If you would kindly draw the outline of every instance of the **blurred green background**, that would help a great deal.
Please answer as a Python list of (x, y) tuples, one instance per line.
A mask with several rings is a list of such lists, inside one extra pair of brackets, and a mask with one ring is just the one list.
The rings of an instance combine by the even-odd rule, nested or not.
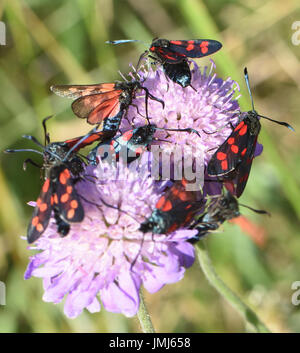
[[(7, 46), (0, 46), (0, 117), (1, 129), (0, 150), (7, 148), (25, 148), (31, 146), (30, 142), (21, 138), (22, 134), (32, 134), (42, 139), (41, 121), (46, 115), (57, 114), (56, 118), (48, 122), (52, 141), (78, 136), (89, 130), (85, 123), (71, 114), (70, 101), (54, 96), (49, 90), (49, 85), (67, 83), (93, 83), (120, 79), (117, 71), (127, 72), (129, 62), (137, 63), (138, 54), (146, 49), (141, 45), (108, 46), (106, 40), (129, 38), (150, 41), (155, 37), (174, 39), (208, 38), (221, 40), (224, 48), (214, 55), (218, 73), (223, 77), (230, 76), (239, 82), (243, 96), (239, 101), (243, 109), (250, 109), (250, 102), (243, 77), (243, 69), (247, 64), (257, 111), (274, 119), (287, 121), (295, 127), (296, 133), (267, 121), (262, 121), (263, 127), (259, 139), (264, 145), (264, 154), (255, 161), (247, 188), (240, 201), (253, 207), (267, 209), (273, 216), (263, 217), (243, 208), (242, 213), (247, 217), (249, 230), (245, 234), (238, 225), (227, 224), (221, 233), (210, 236), (208, 242), (209, 250), (218, 273), (257, 313), (270, 329), (277, 332), (300, 332), (300, 308), (291, 304), (292, 283), (300, 280), (300, 236), (299, 232), (300, 198), (299, 114), (300, 110), (300, 47), (292, 44), (292, 24), (300, 19), (300, 0), (243, 1), (180, 0), (0, 0), (0, 18), (7, 25)], [(22, 280), (30, 252), (25, 241), (20, 238), (25, 232), (32, 210), (25, 203), (37, 197), (41, 184), (39, 171), (30, 165), (25, 173), (21, 165), (27, 154), (7, 155), (0, 153), (0, 280), (5, 282), (7, 289), (6, 306), (0, 306), (0, 332), (136, 332), (140, 330), (137, 320), (106, 312), (91, 314), (85, 312), (75, 320), (67, 319), (62, 312), (63, 306), (42, 302), (42, 283), (40, 279)], [(244, 332), (244, 321), (210, 286), (196, 264), (179, 283), (167, 286), (157, 293), (146, 297), (154, 325), (158, 332)], [(209, 59), (202, 59), (198, 64), (207, 64)]]

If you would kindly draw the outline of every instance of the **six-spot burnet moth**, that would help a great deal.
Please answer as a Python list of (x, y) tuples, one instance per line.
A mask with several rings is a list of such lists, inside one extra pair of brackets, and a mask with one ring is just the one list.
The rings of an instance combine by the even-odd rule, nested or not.
[[(207, 39), (183, 40), (171, 40), (155, 38), (146, 52), (141, 55), (139, 62), (147, 55), (156, 62), (162, 64), (166, 76), (183, 87), (191, 86), (191, 73), (189, 65), (187, 61), (190, 58), (201, 58), (213, 54), (223, 47), (221, 43), (215, 40)], [(141, 42), (137, 40), (116, 40), (112, 41), (108, 41), (105, 43), (114, 44), (120, 44), (132, 42)]]
[(117, 132), (119, 128), (122, 119), (136, 94), (137, 90), (145, 90), (145, 105), (146, 119), (148, 119), (148, 100), (149, 98), (158, 102), (164, 107), (164, 102), (151, 94), (147, 88), (142, 86), (142, 83), (138, 80), (133, 80), (133, 81), (109, 83), (105, 83), (90, 85), (56, 85), (49, 87), (53, 92), (60, 96), (75, 99), (72, 105), (72, 109), (75, 115), (81, 118), (86, 119), (89, 124), (100, 126), (102, 131), (112, 131)]
[(203, 198), (199, 200), (197, 199), (198, 195), (196, 192), (186, 190), (187, 179), (183, 179), (179, 181), (175, 181), (173, 185), (160, 197), (150, 217), (145, 220), (140, 226), (140, 230), (145, 233), (150, 232), (154, 234), (167, 234), (187, 225), (193, 218), (196, 213), (200, 211), (202, 206), (204, 205)]
[[(36, 204), (27, 232), (27, 239), (30, 244), (40, 237), (47, 227), (53, 210), (55, 219), (57, 224), (58, 233), (64, 236), (68, 234), (70, 227), (70, 222), (81, 222), (84, 217), (84, 211), (78, 195), (74, 186), (76, 178), (84, 171), (83, 162), (75, 152), (96, 141), (111, 137), (112, 135), (103, 134), (103, 132), (99, 132), (88, 135), (87, 138), (81, 137), (60, 142), (51, 142), (46, 127), (46, 121), (52, 117), (48, 117), (43, 120), (43, 124), (45, 139), (45, 145), (40, 144), (33, 136), (24, 135), (23, 137), (32, 141), (42, 148), (42, 152), (37, 150), (30, 149), (6, 150), (7, 153), (18, 152), (34, 152), (43, 156), (43, 165), (42, 167), (45, 171), (45, 180), (38, 198)], [(37, 166), (39, 166), (30, 159), (26, 159), (25, 165), (29, 162)], [(77, 143), (83, 140), (80, 144)]]
[(207, 168), (207, 174), (211, 177), (216, 177), (220, 180), (225, 181), (225, 184), (229, 191), (238, 197), (242, 195), (248, 179), (257, 144), (257, 140), (261, 127), (259, 118), (264, 118), (276, 123), (287, 127), (293, 131), (294, 130), (288, 123), (274, 120), (259, 114), (255, 111), (254, 106), (253, 99), (249, 83), (249, 79), (246, 67), (244, 71), (245, 78), (252, 104), (252, 110), (240, 114), (240, 121), (227, 139), (217, 150), (212, 157)]
[(189, 228), (197, 230), (199, 232), (190, 239), (189, 238), (189, 242), (194, 243), (206, 235), (210, 232), (218, 229), (220, 225), (226, 221), (239, 216), (239, 207), (237, 199), (228, 191), (225, 195), (221, 195), (218, 197), (212, 197), (208, 205), (206, 210), (198, 219), (193, 221)]
[[(123, 146), (129, 152), (136, 154), (129, 162), (137, 158), (152, 141), (156, 130), (162, 130), (149, 122), (147, 106), (148, 97), (164, 105), (164, 101), (153, 96), (139, 80), (127, 82), (104, 83), (92, 85), (52, 85), (51, 90), (58, 95), (75, 99), (72, 105), (72, 110), (78, 117), (87, 119), (87, 123), (98, 126), (86, 135), (61, 142), (50, 143), (45, 124), (46, 118), (43, 122), (45, 133), (45, 146), (42, 146), (33, 136), (24, 136), (43, 147), (43, 152), (29, 149), (9, 150), (5, 152), (32, 151), (42, 154), (44, 159), (45, 180), (28, 229), (28, 241), (33, 242), (41, 236), (48, 224), (53, 210), (59, 233), (64, 236), (69, 232), (70, 227), (69, 222), (81, 222), (84, 217), (84, 211), (74, 186), (75, 180), (83, 170), (83, 163), (76, 153), (80, 149), (99, 140), (98, 149), (107, 144), (118, 157)], [(226, 220), (235, 217), (239, 214), (237, 201), (233, 195), (240, 197), (246, 185), (254, 156), (258, 136), (261, 126), (258, 118), (264, 118), (293, 129), (289, 124), (260, 115), (255, 111), (246, 67), (244, 73), (252, 104), (252, 110), (244, 113), (240, 113), (240, 121), (225, 142), (220, 146), (211, 159), (207, 168), (207, 174), (222, 182), (230, 192), (209, 205), (207, 212), (198, 218), (197, 225), (192, 227), (198, 230), (197, 239), (214, 229)], [(170, 79), (184, 87), (191, 85), (191, 73), (187, 58), (200, 58), (214, 53), (223, 46), (220, 42), (213, 40), (176, 40), (154, 39), (149, 48), (140, 59), (146, 55), (162, 65), (165, 73)], [(175, 182), (160, 198), (150, 217), (141, 224), (140, 231), (162, 234), (167, 234), (192, 222), (193, 216), (204, 206), (204, 199), (198, 200), (193, 192), (185, 190), (186, 179)], [(148, 125), (127, 131), (118, 137), (114, 137), (119, 128), (121, 120), (130, 105), (138, 89), (145, 90), (145, 108)], [(97, 164), (95, 148), (87, 158), (91, 163)], [(137, 40), (121, 40), (107, 42), (114, 44), (133, 42)], [(190, 131), (194, 129), (175, 129), (173, 131)], [(26, 161), (36, 165), (30, 158)], [(102, 130), (97, 131), (100, 125)]]
[(120, 156), (126, 163), (130, 163), (137, 159), (149, 146), (153, 142), (155, 131), (165, 131), (194, 133), (201, 137), (197, 130), (189, 128), (182, 129), (160, 128), (153, 124), (148, 124), (127, 131), (120, 135), (106, 142), (101, 142), (89, 153), (88, 158), (90, 164), (97, 165), (100, 157), (102, 161), (108, 159), (111, 161), (118, 161)]
[(198, 231), (192, 238), (188, 240), (191, 243), (195, 243), (201, 238), (205, 236), (211, 232), (216, 230), (226, 221), (240, 216), (239, 206), (245, 207), (259, 214), (268, 214), (268, 212), (263, 210), (258, 210), (238, 202), (237, 198), (228, 191), (218, 196), (211, 197), (204, 213), (197, 218), (192, 221), (189, 229), (194, 229)]

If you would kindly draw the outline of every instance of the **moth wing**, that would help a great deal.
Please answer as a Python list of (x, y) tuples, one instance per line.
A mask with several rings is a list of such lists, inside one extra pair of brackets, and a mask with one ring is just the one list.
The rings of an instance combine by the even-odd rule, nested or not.
[(50, 87), (50, 90), (57, 95), (63, 97), (75, 99), (85, 96), (102, 93), (109, 92), (115, 90), (115, 83), (100, 83), (102, 84), (82, 85), (54, 85)]
[(36, 206), (33, 213), (30, 223), (27, 230), (27, 239), (28, 243), (32, 243), (40, 237), (46, 229), (48, 225), (51, 215), (52, 208), (51, 201), (52, 191), (52, 187), (49, 177), (44, 183), (38, 199), (37, 198)]
[(60, 169), (57, 181), (55, 187), (55, 192), (53, 196), (54, 202), (54, 206), (58, 209), (60, 217), (64, 220), (68, 222), (81, 222), (84, 218), (84, 210), (82, 205), (78, 194), (74, 186), (73, 179), (67, 167)]

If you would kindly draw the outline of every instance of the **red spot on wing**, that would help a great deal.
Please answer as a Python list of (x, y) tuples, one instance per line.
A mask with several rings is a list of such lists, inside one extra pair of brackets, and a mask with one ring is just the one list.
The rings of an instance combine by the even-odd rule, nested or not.
[(36, 226), (37, 231), (39, 232), (43, 232), (44, 228), (42, 224), (40, 223), (39, 222)]
[(177, 45), (182, 45), (182, 41), (178, 40), (171, 40), (170, 43)]
[(72, 200), (70, 203), (71, 208), (75, 209), (78, 208), (78, 204), (77, 200)]
[(163, 56), (168, 59), (171, 60), (175, 61), (176, 59), (176, 58), (167, 54), (164, 54)]
[(54, 194), (53, 196), (53, 200), (55, 204), (58, 204), (58, 198), (57, 194)]
[(247, 148), (244, 148), (242, 152), (241, 151), (241, 156), (244, 156), (246, 154)]
[(62, 203), (66, 203), (69, 199), (70, 195), (68, 193), (64, 193), (66, 194), (61, 195), (60, 200)]
[(39, 218), (40, 217), (36, 216), (32, 219), (32, 224), (35, 228), (36, 226), (39, 222)]
[(50, 184), (50, 179), (46, 179), (46, 181), (45, 181), (43, 186), (42, 189), (42, 190), (44, 193), (48, 192)]
[(200, 44), (201, 52), (204, 54), (208, 52), (208, 46), (209, 42), (207, 41), (204, 41)]
[(171, 210), (172, 208), (172, 204), (170, 200), (166, 200), (166, 201), (162, 208), (160, 209), (165, 212), (166, 212)]
[(187, 52), (188, 51), (194, 50), (195, 47), (194, 42), (195, 41), (188, 41), (188, 46), (186, 48)]
[(234, 131), (238, 131), (240, 129), (245, 125), (244, 121), (241, 121), (234, 130)]
[(223, 160), (221, 163), (221, 167), (223, 170), (227, 170), (228, 168), (228, 164), (227, 160)]
[(226, 159), (227, 155), (225, 153), (221, 152), (217, 152), (216, 156), (218, 160), (222, 161)]
[(165, 201), (165, 196), (162, 196), (158, 201), (156, 205), (156, 208), (159, 209), (164, 205)]
[(48, 206), (46, 203), (42, 203), (39, 208), (39, 209), (41, 212), (45, 212), (47, 210)]
[(239, 130), (239, 135), (241, 135), (241, 136), (245, 134), (246, 134), (248, 128), (246, 124), (245, 127), (244, 125), (240, 131)]
[(230, 139), (229, 137), (227, 141), (228, 143), (228, 144), (232, 145), (234, 143), (235, 139), (234, 137), (230, 137)]
[(64, 185), (68, 182), (67, 181), (70, 177), (71, 176), (69, 171), (70, 170), (66, 169), (64, 171), (60, 173), (59, 180), (60, 183)]
[(237, 152), (238, 154), (239, 149), (237, 145), (232, 145), (231, 147), (231, 151), (236, 154)]
[(70, 219), (72, 219), (73, 218), (75, 214), (75, 210), (72, 208), (69, 210), (68, 210), (67, 214), (67, 218)]

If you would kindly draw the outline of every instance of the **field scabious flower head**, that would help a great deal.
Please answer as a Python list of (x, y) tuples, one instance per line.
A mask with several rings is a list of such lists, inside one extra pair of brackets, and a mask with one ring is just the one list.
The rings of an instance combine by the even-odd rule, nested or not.
[[(177, 146), (187, 146), (195, 148), (197, 152), (202, 153), (205, 165), (209, 161), (217, 146), (221, 145), (232, 132), (230, 124), (236, 125), (238, 119), (239, 105), (237, 100), (234, 96), (236, 90), (240, 90), (238, 84), (230, 78), (224, 80), (214, 73), (215, 66), (212, 61), (211, 69), (205, 66), (202, 70), (195, 62), (191, 61), (191, 68), (192, 76), (191, 87), (183, 88), (166, 77), (160, 65), (155, 70), (151, 68), (147, 72), (140, 71), (138, 72), (144, 87), (148, 88), (152, 95), (164, 101), (165, 104), (164, 109), (158, 101), (148, 99), (148, 109), (150, 122), (156, 125), (160, 128), (177, 129), (194, 128), (201, 136), (201, 138), (192, 133), (186, 132), (175, 132), (167, 131), (168, 138), (168, 142), (159, 142), (160, 147), (165, 151), (171, 151)], [(121, 131), (126, 131), (131, 127), (130, 122), (133, 122), (135, 126), (140, 126), (145, 124), (145, 119), (138, 114), (136, 107), (138, 107), (139, 112), (145, 115), (144, 95), (134, 99), (127, 115), (127, 119), (123, 119), (121, 126)], [(158, 131), (156, 136), (162, 137), (164, 135)], [(209, 135), (204, 132), (214, 132)]]
[(69, 318), (77, 317), (85, 307), (92, 313), (100, 310), (99, 296), (104, 307), (107, 311), (122, 313), (127, 316), (135, 315), (139, 307), (139, 291), (142, 284), (151, 293), (156, 292), (166, 284), (179, 281), (183, 276), (186, 268), (192, 265), (194, 260), (193, 246), (185, 241), (194, 235), (194, 230), (179, 230), (168, 235), (143, 234), (139, 229), (140, 223), (150, 214), (159, 196), (159, 187), (151, 177), (148, 170), (148, 157), (146, 152), (138, 167), (138, 172), (130, 170), (121, 163), (116, 167), (101, 162), (95, 169), (88, 167), (86, 171), (86, 179), (76, 184), (78, 194), (84, 196), (83, 203), (86, 216), (80, 224), (72, 224), (71, 231), (64, 239), (59, 236), (53, 219), (41, 238), (37, 240), (33, 249), (41, 251), (32, 257), (25, 274), (26, 280), (32, 276), (43, 278), (45, 292), (43, 298), (47, 302), (59, 303), (66, 295), (64, 311)]
[[(59, 303), (66, 297), (64, 308), (65, 314), (71, 318), (78, 316), (85, 307), (91, 312), (99, 312), (101, 307), (100, 300), (106, 310), (132, 316), (138, 312), (140, 298), (139, 293), (142, 284), (152, 294), (167, 284), (179, 281), (183, 276), (186, 269), (194, 263), (194, 248), (187, 240), (192, 238), (197, 231), (181, 228), (169, 234), (153, 234), (140, 232), (140, 226), (152, 213), (166, 185), (161, 182), (155, 181), (150, 172), (149, 164), (152, 154), (146, 151), (132, 169), (122, 163), (110, 164), (101, 161), (97, 167), (88, 166), (85, 171), (84, 179), (76, 183), (76, 189), (84, 206), (85, 218), (81, 223), (72, 223), (70, 233), (64, 238), (59, 236), (54, 218), (52, 218), (47, 229), (31, 248), (41, 251), (32, 256), (25, 275), (26, 280), (32, 276), (43, 278), (45, 292), (43, 298), (47, 302)], [(167, 152), (172, 152), (175, 146), (197, 147), (206, 166), (212, 155), (231, 133), (230, 124), (235, 125), (238, 120), (239, 105), (234, 95), (237, 85), (232, 79), (223, 80), (206, 67), (202, 70), (193, 62), (191, 87), (184, 88), (167, 79), (159, 65), (155, 71), (150, 68), (148, 72), (139, 71), (143, 86), (147, 88), (152, 96), (164, 101), (165, 107), (155, 100), (147, 99), (150, 122), (160, 128), (171, 129), (193, 129), (199, 132), (201, 137), (188, 132), (170, 131), (156, 131), (161, 140), (152, 142)], [(145, 120), (137, 111), (145, 115), (145, 97), (136, 95), (120, 127), (122, 132), (132, 129), (132, 122), (136, 127), (145, 125)], [(222, 183), (204, 183), (201, 196), (221, 193)]]

